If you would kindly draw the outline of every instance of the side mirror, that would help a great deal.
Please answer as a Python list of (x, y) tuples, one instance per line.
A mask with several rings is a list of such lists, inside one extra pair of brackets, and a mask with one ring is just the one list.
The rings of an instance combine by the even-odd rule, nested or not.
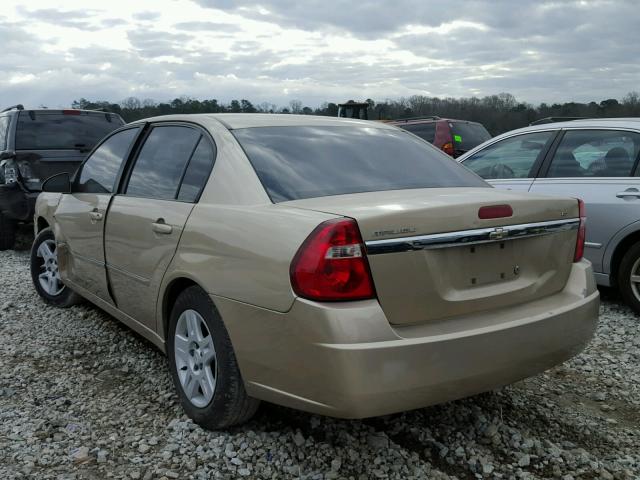
[(15, 151), (11, 150), (0, 151), (0, 161), (5, 160), (13, 159), (17, 156), (16, 155)]
[(67, 172), (63, 172), (52, 176), (48, 178), (43, 182), (42, 187), (42, 192), (61, 193), (71, 193), (71, 181), (70, 176)]

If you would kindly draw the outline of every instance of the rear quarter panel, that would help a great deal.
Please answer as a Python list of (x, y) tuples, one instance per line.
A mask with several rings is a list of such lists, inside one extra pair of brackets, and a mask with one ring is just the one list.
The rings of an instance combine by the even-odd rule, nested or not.
[(335, 217), (334, 215), (272, 205), (244, 207), (213, 205), (197, 205), (189, 218), (175, 256), (165, 276), (162, 291), (176, 278), (189, 278), (197, 283), (210, 294), (223, 297), (280, 312), (287, 312), (291, 307), (295, 298), (290, 282), (289, 271), (291, 261), (301, 244), (316, 226), (323, 221)]
[(621, 257), (616, 254), (616, 250), (620, 244), (632, 235), (637, 238), (640, 233), (640, 220), (626, 226), (618, 231), (615, 235), (613, 235), (606, 245), (603, 256), (603, 272), (607, 275), (613, 274), (612, 270), (614, 267), (614, 253), (618, 259), (615, 260), (620, 260)]

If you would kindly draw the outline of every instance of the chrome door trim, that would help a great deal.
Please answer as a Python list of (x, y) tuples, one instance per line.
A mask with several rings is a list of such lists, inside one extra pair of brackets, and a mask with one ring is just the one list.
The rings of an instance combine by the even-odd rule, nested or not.
[(563, 231), (577, 230), (581, 221), (577, 218), (521, 224), (434, 234), (369, 241), (365, 242), (367, 254), (371, 255), (430, 249), (437, 249), (508, 241), (517, 239), (551, 234)]

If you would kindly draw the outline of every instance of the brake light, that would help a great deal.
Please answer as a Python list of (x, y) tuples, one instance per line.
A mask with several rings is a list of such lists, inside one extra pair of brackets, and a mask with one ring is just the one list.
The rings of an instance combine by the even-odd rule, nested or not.
[(18, 182), (18, 174), (19, 170), (14, 160), (6, 160), (2, 166), (0, 166), (3, 170), (4, 183), (8, 185), (8, 184), (12, 184)]
[(510, 217), (513, 215), (513, 211), (511, 205), (503, 204), (505, 205), (482, 206), (478, 211), (478, 215), (479, 219), (489, 219)]
[(574, 262), (578, 262), (583, 258), (584, 254), (584, 250), (586, 234), (586, 215), (585, 206), (583, 200), (578, 199), (579, 211), (579, 216), (580, 220), (577, 237), (575, 250), (574, 255)]
[(290, 278), (294, 292), (304, 298), (320, 301), (343, 301), (375, 298), (375, 292), (363, 242), (356, 222), (352, 219), (337, 219), (323, 222), (305, 240), (294, 257), (290, 267)]
[(80, 115), (81, 113), (81, 111), (80, 110), (70, 109), (66, 109), (62, 111), (63, 115)]
[(452, 142), (447, 142), (442, 146), (442, 150), (449, 155), (452, 156), (454, 155), (454, 146)]

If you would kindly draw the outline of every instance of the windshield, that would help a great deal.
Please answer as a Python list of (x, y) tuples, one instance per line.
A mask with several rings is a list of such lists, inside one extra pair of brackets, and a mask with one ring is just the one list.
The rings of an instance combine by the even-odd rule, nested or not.
[(325, 196), (374, 191), (437, 187), (489, 187), (485, 182), (452, 159), (428, 144), (403, 131), (368, 127), (322, 127), (302, 126), (298, 127), (262, 127), (233, 130), (234, 135), (246, 152), (264, 187), (274, 202)]
[(463, 122), (451, 122), (450, 124), (452, 137), (455, 151), (465, 152), (470, 150), (480, 144), (491, 138), (491, 136), (487, 130), (480, 124)]
[(118, 116), (106, 114), (89, 114), (85, 113), (75, 114), (31, 112), (24, 111), (19, 114), (16, 135), (16, 150), (74, 149), (90, 150), (104, 137), (109, 133), (122, 125), (122, 121)]

